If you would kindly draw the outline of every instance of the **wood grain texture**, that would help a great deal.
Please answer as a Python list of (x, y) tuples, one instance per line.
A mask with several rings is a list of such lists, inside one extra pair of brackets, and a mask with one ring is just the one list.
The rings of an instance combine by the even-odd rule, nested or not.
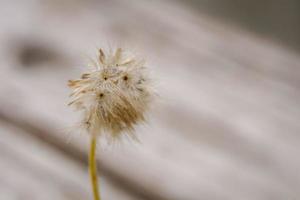
[[(134, 198), (143, 199), (170, 199), (174, 200), (225, 199), (299, 199), (300, 171), (300, 162), (297, 158), (299, 152), (300, 108), (299, 104), (300, 68), (298, 55), (275, 44), (270, 43), (267, 38), (255, 36), (231, 26), (217, 22), (201, 14), (192, 12), (186, 7), (166, 1), (104, 1), (84, 3), (80, 1), (71, 5), (69, 1), (65, 0), (60, 3), (55, 1), (31, 2), (20, 6), (21, 11), (15, 18), (5, 21), (1, 34), (0, 61), (1, 68), (0, 79), (0, 111), (1, 119), (25, 130), (27, 134), (57, 149), (65, 156), (82, 163), (86, 157), (88, 137), (75, 133), (69, 143), (65, 142), (68, 138), (68, 127), (73, 125), (76, 120), (76, 114), (66, 107), (68, 91), (66, 81), (77, 76), (85, 66), (83, 53), (109, 43), (118, 43), (133, 48), (146, 55), (149, 65), (158, 79), (161, 98), (150, 118), (148, 126), (137, 128), (142, 144), (138, 145), (127, 144), (100, 151), (99, 161), (103, 175)], [(2, 3), (1, 10), (15, 9), (13, 3)], [(19, 58), (29, 53), (34, 54), (29, 63)], [(36, 52), (46, 52), (46, 57), (36, 55)], [(82, 176), (75, 171), (66, 176)], [(66, 165), (56, 167), (66, 171)], [(1, 138), (11, 138), (7, 134), (3, 136), (1, 132)], [(8, 17), (17, 14), (14, 10)], [(57, 185), (50, 181), (44, 184)], [(80, 170), (80, 174), (84, 176), (84, 170)], [(13, 159), (10, 165), (15, 166)], [(54, 187), (57, 195), (61, 195)]]
[[(36, 138), (20, 129), (15, 127), (8, 123), (0, 122), (1, 131), (0, 148), (1, 159), (0, 168), (0, 195), (1, 199), (11, 200), (18, 199), (26, 200), (45, 199), (58, 199), (69, 200), (91, 199), (91, 197), (86, 165), (70, 158), (69, 155), (63, 154), (52, 146), (47, 144), (47, 142), (42, 142)], [(105, 178), (101, 177), (101, 182), (103, 190), (103, 198), (108, 199), (122, 199), (131, 200), (136, 199), (132, 196), (127, 194)]]

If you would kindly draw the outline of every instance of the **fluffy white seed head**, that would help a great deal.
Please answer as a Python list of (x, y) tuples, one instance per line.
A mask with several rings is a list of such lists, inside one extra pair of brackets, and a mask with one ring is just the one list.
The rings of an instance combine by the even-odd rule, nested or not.
[(153, 97), (152, 87), (145, 67), (143, 59), (139, 59), (135, 56), (118, 48), (115, 52), (111, 53), (105, 54), (103, 50), (99, 49), (98, 63), (95, 69), (82, 74), (81, 79), (70, 80), (68, 85), (72, 90), (70, 97), (71, 99), (69, 104), (83, 113), (82, 117), (81, 124), (88, 133), (93, 134), (105, 134), (109, 135), (110, 139), (115, 139), (124, 134), (128, 134), (134, 138), (134, 129), (135, 125), (145, 120), (145, 113), (148, 109)]

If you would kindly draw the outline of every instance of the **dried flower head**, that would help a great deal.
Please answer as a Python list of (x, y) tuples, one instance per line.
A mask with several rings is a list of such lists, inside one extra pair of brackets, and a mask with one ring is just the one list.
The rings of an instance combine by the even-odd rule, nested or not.
[(138, 59), (132, 54), (119, 48), (113, 53), (105, 54), (103, 50), (99, 49), (98, 63), (95, 69), (92, 70), (83, 74), (80, 79), (72, 80), (69, 81), (68, 86), (73, 90), (70, 96), (72, 101), (68, 104), (83, 112), (82, 121), (83, 127), (91, 134), (97, 134), (97, 135), (106, 133), (112, 139), (117, 138), (124, 133), (126, 133), (135, 138), (133, 133), (134, 129), (134, 126), (145, 119), (144, 115), (148, 108), (153, 96), (150, 81), (147, 75), (146, 69), (144, 66), (144, 60)]

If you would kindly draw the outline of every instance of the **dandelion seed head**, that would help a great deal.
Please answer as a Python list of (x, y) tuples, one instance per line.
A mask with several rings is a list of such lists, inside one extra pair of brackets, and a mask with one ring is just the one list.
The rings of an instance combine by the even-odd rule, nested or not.
[(93, 70), (83, 73), (79, 79), (69, 81), (68, 85), (72, 90), (70, 97), (70, 101), (69, 105), (82, 113), (81, 124), (88, 133), (92, 134), (101, 135), (106, 133), (112, 139), (118, 138), (125, 133), (135, 139), (134, 130), (135, 126), (145, 120), (145, 114), (149, 108), (154, 95), (148, 75), (147, 69), (145, 68), (143, 59), (139, 59), (134, 55), (119, 48), (114, 52), (105, 53), (102, 49), (99, 49), (98, 64)]

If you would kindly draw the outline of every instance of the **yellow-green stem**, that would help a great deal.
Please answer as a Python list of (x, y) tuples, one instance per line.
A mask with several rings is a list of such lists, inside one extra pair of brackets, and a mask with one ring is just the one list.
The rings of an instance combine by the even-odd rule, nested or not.
[(99, 193), (98, 180), (97, 174), (96, 157), (96, 148), (97, 140), (96, 136), (91, 136), (91, 140), (89, 156), (89, 173), (92, 187), (94, 200), (101, 200)]

